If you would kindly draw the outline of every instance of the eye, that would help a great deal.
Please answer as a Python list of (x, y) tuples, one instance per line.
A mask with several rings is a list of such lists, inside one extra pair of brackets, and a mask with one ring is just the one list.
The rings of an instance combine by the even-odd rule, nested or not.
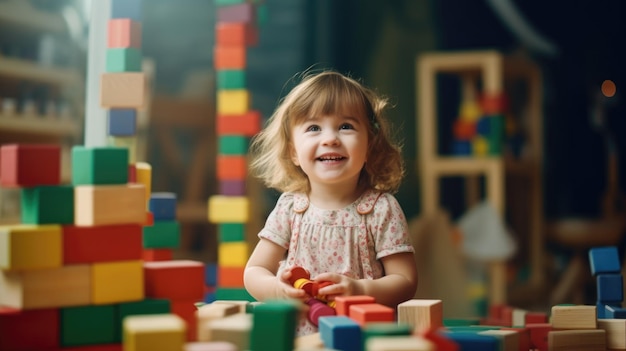
[(313, 132), (319, 131), (322, 129), (317, 125), (311, 125), (306, 128), (307, 133), (308, 132), (310, 131)]
[(340, 127), (341, 130), (347, 130), (354, 129), (354, 126), (352, 124), (348, 123), (343, 123)]

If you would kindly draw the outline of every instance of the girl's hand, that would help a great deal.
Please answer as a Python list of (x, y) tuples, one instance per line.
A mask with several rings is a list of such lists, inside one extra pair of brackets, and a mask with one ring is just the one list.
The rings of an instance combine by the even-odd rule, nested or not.
[(290, 284), (289, 280), (291, 276), (290, 271), (285, 271), (280, 274), (277, 278), (277, 282), (276, 293), (277, 298), (286, 298), (297, 299), (303, 301), (305, 301), (308, 297), (305, 291), (301, 289), (297, 289)]
[(324, 282), (331, 282), (332, 284), (324, 287), (319, 290), (318, 295), (325, 296), (328, 301), (334, 300), (335, 296), (341, 296), (362, 295), (362, 287), (359, 281), (340, 274), (332, 273), (322, 273), (313, 280), (319, 283)]

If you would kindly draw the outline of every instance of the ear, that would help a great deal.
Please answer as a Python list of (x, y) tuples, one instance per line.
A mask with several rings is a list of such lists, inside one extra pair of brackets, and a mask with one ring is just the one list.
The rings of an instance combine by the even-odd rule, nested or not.
[(290, 143), (289, 147), (290, 157), (295, 166), (300, 166), (295, 148), (294, 148), (293, 144)]

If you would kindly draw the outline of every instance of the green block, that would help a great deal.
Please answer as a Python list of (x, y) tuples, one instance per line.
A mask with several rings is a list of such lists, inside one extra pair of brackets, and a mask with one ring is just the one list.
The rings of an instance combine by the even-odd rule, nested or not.
[(116, 185), (127, 184), (128, 180), (129, 152), (127, 148), (117, 147), (92, 147), (74, 146), (72, 149), (72, 185)]
[(257, 24), (260, 26), (267, 24), (269, 20), (269, 16), (268, 7), (266, 3), (261, 3), (257, 5), (256, 13), (257, 11)]
[(246, 89), (246, 74), (245, 70), (217, 70), (217, 89), (222, 90)]
[(480, 319), (476, 318), (460, 318), (458, 319), (444, 319), (442, 324), (446, 327), (450, 327), (465, 326), (479, 325), (480, 323)]
[(61, 346), (74, 346), (100, 344), (116, 343), (116, 326), (115, 309), (113, 305), (91, 305), (87, 306), (61, 308), (60, 313)]
[(231, 300), (248, 301), (252, 302), (256, 301), (247, 291), (245, 288), (222, 288), (218, 287), (215, 291), (215, 300)]
[(116, 305), (117, 314), (116, 315), (117, 320), (115, 325), (116, 329), (116, 342), (120, 342), (122, 340), (123, 328), (123, 321), (127, 316), (136, 315), (162, 314), (171, 313), (171, 305), (169, 300), (165, 299), (146, 299), (141, 301), (122, 303)]
[(138, 48), (108, 48), (106, 51), (106, 72), (138, 72), (142, 71), (141, 62), (142, 64), (142, 54)]
[(222, 135), (218, 137), (218, 153), (224, 155), (246, 155), (248, 151), (248, 138), (244, 136), (238, 135)]
[(234, 242), (245, 241), (245, 227), (243, 223), (220, 223), (217, 228), (218, 232), (218, 236), (219, 242)]
[(169, 248), (174, 249), (180, 247), (180, 224), (176, 221), (157, 221), (151, 226), (143, 226), (143, 247), (146, 249)]
[(487, 137), (489, 148), (489, 155), (497, 156), (502, 154), (502, 147), (504, 136), (504, 116), (500, 115), (488, 117), (490, 123), (489, 130), (489, 134)]
[(256, 351), (291, 351), (294, 349), (295, 327), (297, 323), (299, 312), (298, 305), (294, 302), (286, 300), (275, 300), (256, 305), (253, 312), (253, 325), (250, 337), (250, 349)]
[(451, 332), (478, 333), (483, 331), (494, 330), (499, 330), (503, 327), (495, 326), (471, 325), (473, 326), (454, 326), (446, 327), (447, 330)]
[(74, 224), (74, 187), (67, 185), (59, 186), (41, 186), (30, 188), (21, 188), (21, 222), (25, 224)]

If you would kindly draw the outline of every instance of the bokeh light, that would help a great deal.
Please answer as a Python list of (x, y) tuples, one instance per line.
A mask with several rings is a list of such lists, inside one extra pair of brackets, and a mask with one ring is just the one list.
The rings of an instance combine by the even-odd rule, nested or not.
[(615, 83), (611, 80), (606, 80), (602, 82), (601, 88), (602, 94), (607, 97), (612, 97), (615, 95), (616, 91), (616, 87)]

